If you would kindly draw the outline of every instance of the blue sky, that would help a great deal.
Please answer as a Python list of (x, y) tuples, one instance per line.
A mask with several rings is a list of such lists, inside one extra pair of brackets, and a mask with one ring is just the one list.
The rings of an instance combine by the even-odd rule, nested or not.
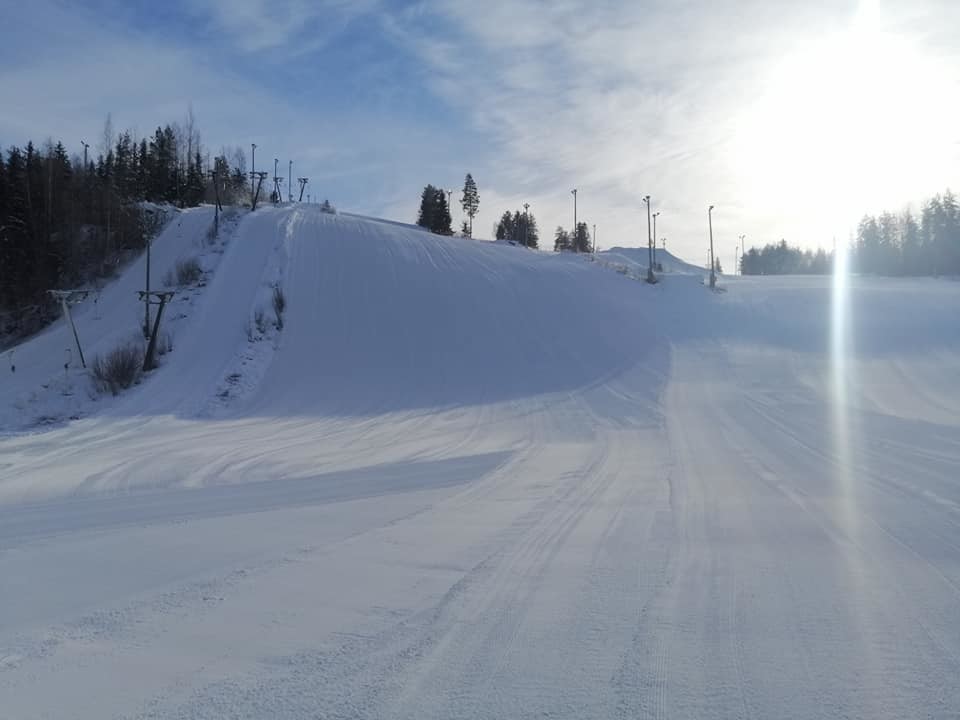
[(3, 2), (0, 30), (0, 144), (61, 139), (75, 152), (83, 139), (96, 145), (108, 111), (115, 126), (147, 134), (158, 124), (182, 120), (191, 105), (208, 149), (257, 143), (258, 167), (294, 159), (294, 173), (311, 177), (311, 191), (348, 210), (413, 220), (420, 190), (427, 182), (460, 189), (466, 171), (475, 174), (482, 199), (476, 234), (486, 236), (499, 213), (529, 201), (545, 234), (572, 223), (571, 187), (579, 187), (579, 218), (597, 226), (601, 246), (643, 244), (647, 231), (641, 196), (649, 193), (661, 215), (657, 231), (677, 253), (699, 263), (706, 245), (706, 206), (713, 203), (718, 252), (729, 266), (738, 234), (758, 243), (785, 238), (796, 244), (829, 246), (834, 235), (843, 240), (862, 213), (900, 208), (957, 182), (960, 153), (960, 52), (954, 31), (960, 24), (960, 4), (951, 1), (813, 0), (803, 3), (768, 0), (662, 0), (655, 2), (489, 0), (485, 2), (353, 0), (212, 0), (153, 2)]

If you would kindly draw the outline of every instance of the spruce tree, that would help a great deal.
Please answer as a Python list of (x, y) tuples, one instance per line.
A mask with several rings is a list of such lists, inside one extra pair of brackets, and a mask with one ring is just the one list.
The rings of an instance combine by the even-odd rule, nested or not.
[(189, 159), (184, 197), (184, 201), (187, 206), (197, 206), (202, 202), (205, 189), (205, 179), (200, 154), (198, 150), (192, 159)]
[(500, 240), (514, 240), (515, 229), (513, 215), (508, 211), (504, 211), (500, 219), (494, 229), (495, 239)]
[(435, 192), (434, 203), (435, 207), (434, 220), (434, 225), (431, 229), (434, 233), (449, 236), (453, 236), (452, 219), (446, 193), (442, 188), (435, 188)]
[(526, 212), (524, 221), (526, 226), (525, 237), (525, 246), (535, 249), (538, 249), (539, 245), (539, 233), (537, 223), (533, 213)]
[(140, 200), (146, 200), (149, 192), (149, 181), (151, 174), (151, 166), (150, 161), (151, 157), (148, 153), (147, 143), (146, 139), (142, 139), (139, 147), (136, 173), (135, 190), (135, 197)]
[(447, 201), (447, 196), (443, 189), (429, 184), (422, 191), (420, 208), (418, 214), (417, 225), (424, 227), (437, 234), (448, 235), (453, 235), (452, 222)]
[(571, 238), (572, 249), (576, 252), (590, 253), (591, 249), (591, 240), (586, 222), (578, 222), (572, 240)]
[(466, 174), (461, 201), (461, 207), (469, 219), (469, 223), (467, 235), (472, 238), (472, 227), (473, 219), (478, 212), (479, 204), (479, 197), (476, 184), (470, 173)]
[(908, 275), (915, 275), (922, 274), (922, 249), (920, 229), (910, 210), (906, 210), (901, 216), (900, 222), (901, 251), (903, 259), (903, 272)]
[(435, 225), (436, 205), (436, 197), (437, 189), (432, 184), (428, 184), (423, 190), (421, 196), (421, 201), (416, 224), (427, 229), (432, 231)]

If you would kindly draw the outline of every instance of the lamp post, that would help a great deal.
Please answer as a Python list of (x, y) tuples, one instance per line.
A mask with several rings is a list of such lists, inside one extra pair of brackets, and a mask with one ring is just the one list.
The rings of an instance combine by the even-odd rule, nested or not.
[(88, 152), (89, 144), (84, 141), (80, 141), (84, 148), (84, 172), (87, 173), (88, 163)]
[(577, 199), (578, 189), (575, 188), (571, 190), (574, 200), (574, 214), (573, 235), (575, 238), (577, 229)]
[(595, 256), (597, 249), (597, 243), (596, 224), (593, 224), (593, 233), (592, 252)]
[(712, 211), (714, 207), (712, 204), (708, 209), (708, 219), (710, 243), (710, 287), (715, 289), (716, 283), (715, 265), (712, 227)]
[(651, 221), (650, 202), (650, 196), (647, 195), (642, 198), (646, 205), (648, 224), (648, 264), (647, 283), (655, 283), (655, 277), (653, 273), (653, 259)]
[(652, 255), (651, 259), (653, 268), (656, 266), (656, 225), (657, 217), (661, 214), (660, 210), (652, 214), (653, 222), (652, 239), (651, 245), (652, 251)]
[(251, 143), (251, 170), (250, 174), (251, 180), (251, 203), (253, 204), (254, 200), (254, 196), (255, 190), (254, 186), (255, 184), (255, 150), (257, 146), (255, 143)]
[(146, 242), (146, 262), (145, 289), (146, 293), (144, 298), (145, 308), (144, 337), (149, 339), (150, 331), (150, 303), (149, 305), (150, 289), (151, 259), (151, 248), (152, 242), (149, 233)]
[(523, 244), (526, 248), (528, 245), (528, 239), (529, 217), (528, 211), (529, 209), (529, 203), (524, 203), (525, 214), (524, 215), (524, 229)]

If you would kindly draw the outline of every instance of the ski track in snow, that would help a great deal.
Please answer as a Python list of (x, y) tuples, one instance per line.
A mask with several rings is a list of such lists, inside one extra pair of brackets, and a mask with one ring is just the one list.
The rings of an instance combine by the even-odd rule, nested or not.
[[(841, 363), (831, 354), (831, 282), (822, 278), (724, 278), (725, 294), (708, 294), (691, 268), (660, 252), (669, 272), (655, 288), (642, 284), (644, 253), (618, 247), (596, 261), (435, 235), (407, 226), (303, 206), (265, 207), (242, 219), (177, 330), (175, 350), (143, 385), (67, 425), (0, 438), (0, 718), (712, 718), (957, 717), (960, 706), (960, 338), (957, 282), (853, 278), (843, 300), (851, 315)], [(17, 349), (18, 378), (0, 391), (7, 430), (24, 422), (23, 399), (58, 371), (49, 355), (62, 339), (56, 326)], [(141, 270), (136, 262), (104, 293), (118, 304), (109, 322), (81, 318), (82, 329), (104, 347), (133, 310), (123, 302)], [(210, 214), (201, 208), (158, 239), (155, 250), (168, 264), (202, 239)], [(288, 297), (283, 329), (247, 330), (277, 284)]]

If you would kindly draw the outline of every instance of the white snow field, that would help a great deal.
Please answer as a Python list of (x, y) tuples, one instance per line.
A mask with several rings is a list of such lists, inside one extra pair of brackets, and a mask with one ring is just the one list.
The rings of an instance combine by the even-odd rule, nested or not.
[[(960, 707), (960, 283), (944, 280), (726, 278), (720, 294), (678, 269), (650, 287), (589, 259), (434, 235), (404, 226), (291, 205), (259, 210), (242, 220), (159, 369), (122, 397), (97, 403), (80, 421), (23, 431), (12, 419), (0, 444), (0, 718), (912, 718), (954, 718)], [(4, 384), (4, 403), (63, 368), (28, 366), (47, 354), (43, 334), (18, 348), (17, 393)], [(249, 334), (246, 328), (279, 281), (288, 300), (283, 329)], [(202, 234), (210, 220), (203, 210), (183, 215)]]

